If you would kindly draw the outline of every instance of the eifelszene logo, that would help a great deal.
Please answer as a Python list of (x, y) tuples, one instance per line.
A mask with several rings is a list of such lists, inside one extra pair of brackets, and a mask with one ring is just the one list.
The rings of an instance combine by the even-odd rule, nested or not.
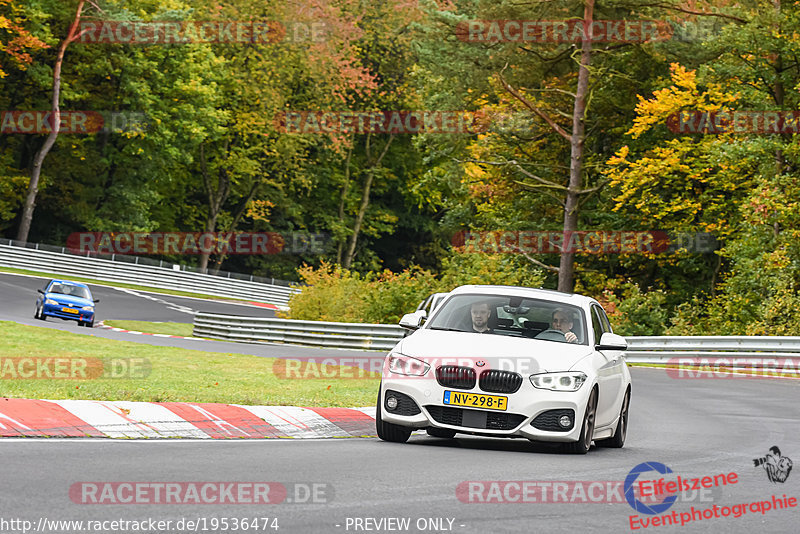
[(781, 455), (780, 449), (776, 446), (772, 446), (766, 456), (759, 458), (753, 459), (755, 468), (760, 466), (764, 468), (767, 474), (768, 479), (773, 483), (784, 483), (787, 479), (791, 471), (793, 465), (791, 459)]
[(629, 473), (624, 482), (624, 492), (626, 499), (632, 508), (638, 512), (653, 515), (659, 514), (667, 510), (674, 504), (677, 499), (677, 495), (671, 495), (666, 497), (661, 503), (653, 504), (646, 504), (637, 498), (635, 492), (636, 482), (640, 474), (651, 471), (655, 471), (661, 474), (672, 473), (672, 470), (664, 464), (657, 462), (644, 462), (634, 467)]

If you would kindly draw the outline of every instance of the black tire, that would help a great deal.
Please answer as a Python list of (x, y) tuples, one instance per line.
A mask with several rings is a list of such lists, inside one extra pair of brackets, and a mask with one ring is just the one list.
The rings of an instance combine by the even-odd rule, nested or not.
[(83, 322), (83, 326), (90, 328), (93, 328), (94, 326), (94, 320), (90, 321), (92, 322)]
[(384, 441), (399, 443), (405, 443), (410, 437), (412, 430), (409, 428), (383, 421), (381, 415), (381, 401), (380, 388), (379, 393), (376, 410), (376, 429), (378, 437)]
[(32, 316), (36, 319), (40, 319), (40, 313), (38, 305), (38, 303), (35, 307), (34, 316)]
[(576, 454), (585, 454), (589, 452), (592, 441), (592, 435), (594, 430), (598, 395), (597, 389), (593, 389), (588, 400), (580, 435), (579, 440), (575, 442), (565, 443), (564, 450), (569, 453)]
[(628, 389), (624, 397), (620, 412), (619, 420), (613, 437), (597, 441), (596, 445), (600, 447), (617, 448), (623, 448), (627, 434), (628, 426), (630, 395), (630, 389)]
[(35, 317), (38, 319), (44, 321), (46, 321), (47, 317), (43, 312), (43, 308), (39, 308), (38, 313), (38, 317)]
[(456, 435), (456, 431), (448, 429), (437, 428), (433, 427), (430, 427), (425, 430), (429, 436), (438, 438), (447, 439), (452, 439)]

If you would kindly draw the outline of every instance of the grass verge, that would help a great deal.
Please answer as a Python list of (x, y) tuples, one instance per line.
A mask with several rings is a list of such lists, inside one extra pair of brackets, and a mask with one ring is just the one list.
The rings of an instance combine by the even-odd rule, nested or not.
[(149, 292), (153, 292), (177, 296), (198, 298), (210, 300), (246, 302), (251, 302), (246, 300), (233, 297), (224, 297), (176, 290), (164, 289), (132, 284), (109, 281), (80, 277), (66, 276), (52, 273), (48, 273), (14, 268), (10, 267), (0, 266), (0, 272), (4, 273), (30, 275), (46, 278), (63, 279), (90, 284), (101, 285)]
[[(76, 399), (163, 402), (167, 401), (304, 406), (331, 406), (338, 407), (369, 406), (374, 405), (379, 382), (378, 378), (349, 379), (345, 378), (304, 379), (281, 379), (271, 370), (276, 359), (234, 354), (204, 352), (177, 348), (157, 347), (129, 342), (112, 340), (2, 321), (0, 325), (0, 336), (3, 340), (3, 349), (0, 355), (0, 389), (5, 397), (41, 399)], [(50, 378), (37, 371), (38, 378), (18, 378), (20, 370), (30, 370), (30, 365), (22, 367), (22, 358), (32, 359), (40, 366), (49, 358), (51, 369), (56, 358), (69, 358), (79, 362), (89, 362), (89, 369), (98, 362), (107, 369), (120, 369), (123, 364), (138, 363), (137, 368), (142, 369), (141, 362), (146, 362), (151, 372), (144, 378), (115, 378), (107, 376), (84, 379)]]
[(105, 320), (104, 325), (127, 330), (156, 334), (163, 334), (187, 337), (192, 337), (193, 327), (192, 323), (158, 322), (137, 321), (129, 320)]

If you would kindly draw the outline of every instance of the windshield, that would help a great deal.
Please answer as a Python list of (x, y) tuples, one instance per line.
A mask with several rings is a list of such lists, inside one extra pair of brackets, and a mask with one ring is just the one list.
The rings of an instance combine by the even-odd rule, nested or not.
[(68, 295), (91, 300), (91, 296), (87, 288), (65, 284), (55, 283), (50, 286), (49, 292), (54, 293)]
[(427, 329), (467, 332), (531, 338), (566, 343), (587, 344), (586, 325), (583, 311), (579, 307), (549, 301), (513, 296), (464, 294), (452, 297), (445, 302), (426, 326)]

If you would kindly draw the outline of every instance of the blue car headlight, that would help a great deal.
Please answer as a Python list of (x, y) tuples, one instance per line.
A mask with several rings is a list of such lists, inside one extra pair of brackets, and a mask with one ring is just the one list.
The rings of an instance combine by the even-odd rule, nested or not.
[(59, 305), (58, 302), (52, 299), (47, 298), (46, 300), (45, 298), (45, 304), (57, 306), (55, 305)]
[(84, 311), (88, 311), (92, 312), (94, 311), (94, 307), (92, 306), (85, 306), (81, 308)]

